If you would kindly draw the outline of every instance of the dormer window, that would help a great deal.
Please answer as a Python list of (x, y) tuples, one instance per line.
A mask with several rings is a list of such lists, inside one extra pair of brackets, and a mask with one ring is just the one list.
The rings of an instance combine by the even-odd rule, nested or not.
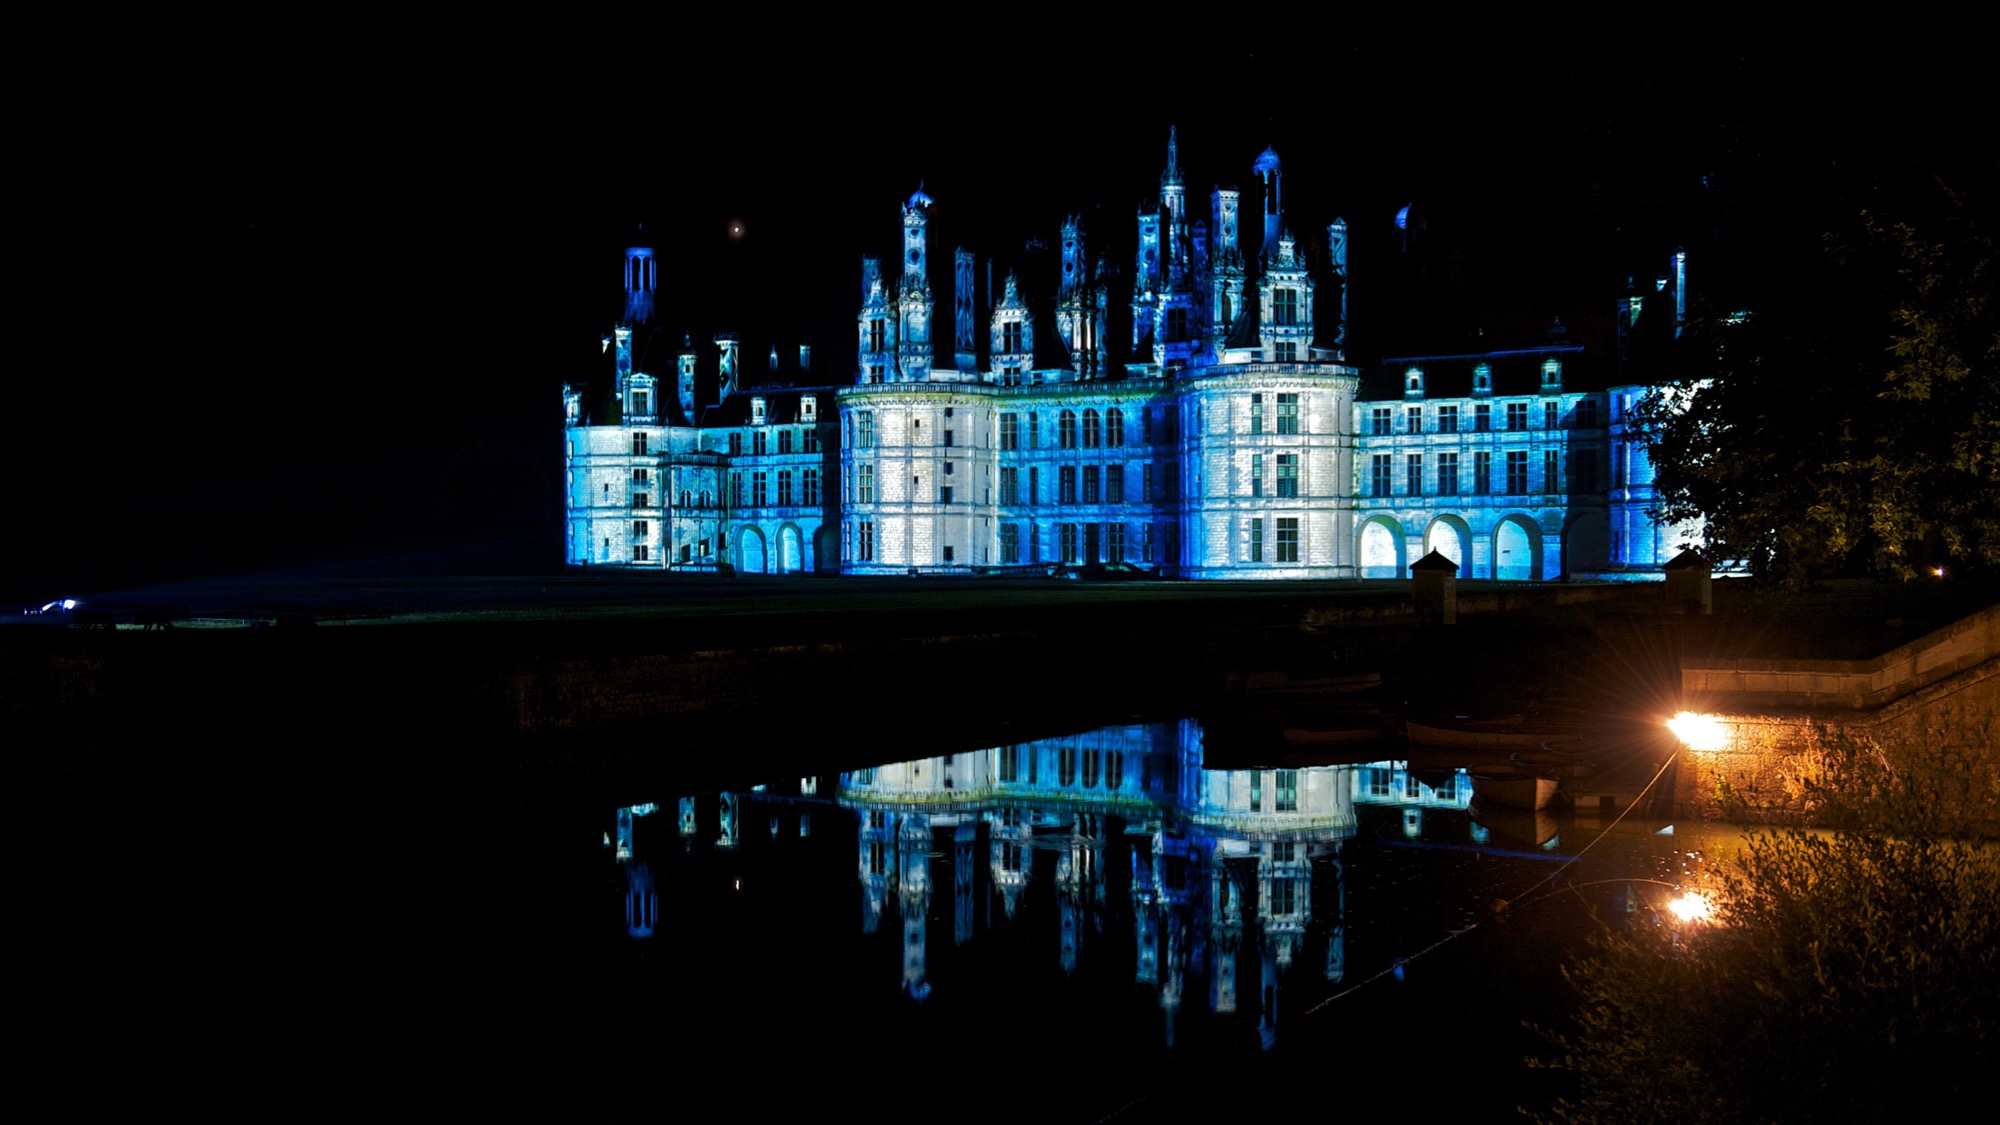
[(1412, 366), (1405, 371), (1405, 394), (1411, 396), (1421, 396), (1424, 392), (1424, 372), (1420, 367)]
[(816, 396), (808, 395), (800, 397), (800, 421), (809, 423), (815, 422), (817, 417), (816, 404)]
[(1483, 362), (1476, 365), (1473, 371), (1473, 384), (1472, 389), (1475, 394), (1490, 394), (1492, 390), (1492, 373), (1490, 365)]
[(766, 399), (760, 397), (753, 397), (751, 403), (751, 421), (753, 425), (764, 425), (766, 421), (767, 411)]
[(1562, 362), (1555, 358), (1550, 358), (1542, 364), (1542, 389), (1546, 391), (1553, 391), (1560, 390), (1562, 385)]

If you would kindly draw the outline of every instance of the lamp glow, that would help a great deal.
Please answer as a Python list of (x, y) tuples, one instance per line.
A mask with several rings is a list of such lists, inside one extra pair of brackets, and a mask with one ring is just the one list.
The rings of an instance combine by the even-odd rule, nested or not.
[(1688, 748), (1698, 751), (1711, 751), (1725, 749), (1729, 742), (1729, 728), (1724, 721), (1715, 716), (1682, 711), (1665, 724)]
[(1667, 903), (1668, 910), (1682, 922), (1708, 922), (1712, 916), (1712, 908), (1704, 897), (1691, 891)]

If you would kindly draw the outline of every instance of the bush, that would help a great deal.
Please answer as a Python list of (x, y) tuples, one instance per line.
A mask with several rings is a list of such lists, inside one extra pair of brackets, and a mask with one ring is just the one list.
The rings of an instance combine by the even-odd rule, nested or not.
[(1552, 1037), (1561, 1054), (1532, 1064), (1572, 1070), (1578, 1093), (1539, 1118), (1546, 1121), (1735, 1122), (1934, 1120), (1987, 1104), (2000, 1016), (2000, 846), (1967, 835), (1986, 829), (2000, 781), (1992, 762), (1930, 755), (1923, 747), (1892, 751), (1870, 741), (1823, 733), (1802, 784), (1819, 829), (1785, 828), (1754, 833), (1717, 890), (1715, 921), (1691, 926), (1656, 917), (1600, 939), (1594, 955), (1565, 971), (1581, 1000), (1574, 1027)]

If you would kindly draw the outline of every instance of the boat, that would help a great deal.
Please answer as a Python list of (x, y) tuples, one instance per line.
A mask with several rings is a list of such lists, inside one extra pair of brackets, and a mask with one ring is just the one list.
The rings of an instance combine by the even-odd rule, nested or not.
[(1561, 783), (1559, 779), (1511, 762), (1482, 763), (1467, 769), (1475, 797), (1485, 803), (1519, 809), (1542, 810), (1554, 802)]
[(1468, 723), (1450, 726), (1435, 725), (1406, 720), (1407, 739), (1413, 744), (1494, 751), (1540, 751), (1545, 744), (1558, 739), (1558, 735), (1525, 731), (1506, 723)]

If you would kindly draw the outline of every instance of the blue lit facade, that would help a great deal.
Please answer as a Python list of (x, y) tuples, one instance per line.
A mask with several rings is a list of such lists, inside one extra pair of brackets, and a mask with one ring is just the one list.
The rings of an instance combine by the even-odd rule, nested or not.
[[(1347, 362), (1347, 224), (1335, 218), (1311, 252), (1286, 224), (1280, 158), (1268, 150), (1254, 163), (1262, 241), (1253, 252), (1243, 246), (1239, 192), (1214, 190), (1205, 220), (1191, 215), (1173, 137), (1157, 200), (1140, 209), (1131, 270), (1094, 256), (1078, 219), (1064, 221), (1046, 276), (1006, 271), (955, 248), (948, 271), (930, 266), (932, 200), (920, 191), (902, 205), (900, 259), (864, 261), (851, 384), (740, 390), (737, 341), (717, 337), (718, 403), (694, 402), (695, 349), (679, 353), (671, 396), (629, 356), (632, 331), (653, 317), (651, 250), (628, 251), (626, 320), (606, 342), (614, 392), (592, 405), (566, 386), (568, 558), (571, 563), (772, 573), (906, 574), (1125, 562), (1199, 578), (1395, 578), (1432, 548), (1461, 564), (1460, 577), (1539, 581), (1564, 576), (1653, 576), (1691, 537), (1650, 521), (1651, 468), (1623, 425), (1642, 387), (1574, 390), (1588, 365), (1581, 347), (1559, 338), (1533, 350), (1395, 359), (1370, 372)], [(980, 275), (1005, 278), (998, 292), (980, 293)]]

